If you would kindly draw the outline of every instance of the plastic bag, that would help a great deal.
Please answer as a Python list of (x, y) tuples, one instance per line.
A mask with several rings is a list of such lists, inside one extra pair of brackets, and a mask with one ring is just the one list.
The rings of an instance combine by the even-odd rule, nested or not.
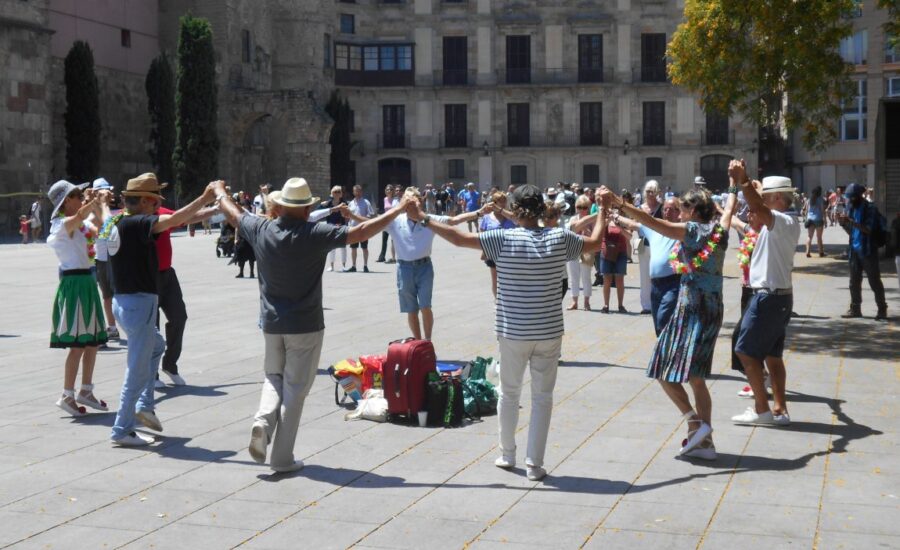
[(370, 389), (364, 393), (364, 398), (360, 400), (356, 409), (345, 416), (345, 420), (356, 420), (360, 419), (386, 423), (388, 415), (388, 404), (382, 390), (378, 389)]
[(386, 355), (366, 355), (359, 357), (359, 362), (363, 368), (362, 377), (362, 386), (364, 392), (370, 389), (382, 389), (383, 364), (386, 360)]
[(364, 370), (363, 366), (353, 359), (344, 359), (334, 364), (333, 367), (335, 375), (340, 378), (351, 374), (359, 376), (363, 374)]

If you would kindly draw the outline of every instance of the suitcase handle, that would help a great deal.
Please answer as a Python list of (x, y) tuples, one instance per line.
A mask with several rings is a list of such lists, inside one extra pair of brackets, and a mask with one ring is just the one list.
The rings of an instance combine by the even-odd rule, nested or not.
[(400, 382), (399, 379), (400, 375), (399, 370), (399, 363), (396, 363), (394, 369), (394, 389), (395, 397), (399, 399), (401, 393), (399, 387)]
[(412, 337), (408, 337), (408, 338), (401, 339), (389, 342), (389, 345), (398, 344), (403, 344), (411, 341), (415, 341), (416, 339)]

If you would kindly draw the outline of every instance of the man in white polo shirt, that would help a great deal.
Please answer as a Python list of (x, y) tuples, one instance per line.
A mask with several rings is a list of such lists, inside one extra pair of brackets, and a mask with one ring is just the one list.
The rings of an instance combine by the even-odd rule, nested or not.
[[(408, 187), (403, 195), (417, 200), (410, 200), (405, 213), (398, 216), (387, 227), (387, 231), (394, 241), (397, 257), (397, 285), (401, 312), (407, 314), (409, 326), (414, 338), (430, 340), (432, 335), (433, 319), (431, 304), (434, 274), (430, 256), (435, 234), (418, 220), (420, 193), (415, 187)], [(469, 221), (477, 220), (482, 210), (475, 210), (452, 217), (442, 216), (431, 216), (431, 218), (449, 225), (455, 225)], [(419, 314), (420, 310), (422, 319), (420, 329)]]
[[(790, 178), (778, 176), (764, 177), (761, 193), (757, 193), (742, 167), (734, 177), (741, 185), (748, 206), (762, 225), (750, 262), (749, 280), (753, 295), (742, 320), (735, 351), (745, 369), (749, 383), (753, 390), (755, 403), (743, 413), (731, 418), (735, 423), (759, 425), (790, 425), (785, 397), (786, 369), (782, 358), (785, 342), (786, 328), (790, 320), (792, 309), (792, 271), (795, 251), (801, 231), (800, 223), (796, 212), (792, 209), (794, 190)], [(764, 361), (770, 374), (775, 406), (770, 410), (764, 379)]]

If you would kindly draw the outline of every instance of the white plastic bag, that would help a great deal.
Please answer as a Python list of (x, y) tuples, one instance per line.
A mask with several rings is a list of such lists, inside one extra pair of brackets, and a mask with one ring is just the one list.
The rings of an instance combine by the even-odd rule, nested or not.
[(345, 420), (356, 420), (361, 419), (379, 422), (386, 422), (388, 413), (388, 404), (382, 389), (375, 389), (374, 388), (366, 391), (362, 399), (358, 402), (355, 410), (345, 415)]

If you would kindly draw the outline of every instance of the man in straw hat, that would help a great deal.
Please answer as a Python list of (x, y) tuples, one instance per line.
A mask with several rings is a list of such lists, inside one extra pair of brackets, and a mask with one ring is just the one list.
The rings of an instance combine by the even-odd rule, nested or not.
[(123, 446), (140, 446), (150, 444), (154, 440), (134, 431), (135, 419), (154, 431), (162, 431), (162, 426), (154, 411), (154, 397), (155, 375), (165, 348), (165, 343), (156, 326), (158, 311), (158, 258), (155, 240), (159, 234), (185, 223), (195, 215), (203, 205), (212, 201), (216, 192), (212, 184), (208, 185), (202, 195), (185, 207), (170, 215), (155, 215), (163, 199), (160, 193), (163, 188), (153, 173), (146, 173), (128, 181), (124, 193), (124, 211), (108, 220), (108, 246), (113, 278), (113, 312), (128, 337), (127, 366), (121, 394), (120, 405), (111, 434), (112, 444)]
[[(754, 395), (755, 405), (747, 408), (745, 412), (731, 418), (735, 423), (757, 425), (790, 425), (785, 398), (786, 371), (782, 356), (785, 343), (786, 328), (790, 320), (793, 302), (792, 293), (792, 271), (795, 251), (801, 231), (799, 219), (793, 208), (795, 190), (789, 177), (770, 176), (763, 179), (761, 193), (757, 191), (747, 175), (743, 161), (733, 161), (728, 173), (741, 188), (750, 210), (762, 226), (750, 262), (749, 281), (753, 294), (742, 319), (735, 351), (743, 366)], [(769, 372), (774, 398), (774, 407), (770, 410), (763, 372), (764, 362)]]
[(293, 450), (304, 401), (316, 376), (324, 334), (324, 319), (322, 305), (322, 278), (327, 255), (330, 250), (366, 240), (377, 234), (404, 209), (409, 199), (404, 198), (399, 205), (378, 217), (366, 220), (352, 227), (309, 222), (310, 213), (320, 202), (319, 197), (313, 197), (305, 178), (290, 178), (274, 201), (280, 211), (278, 219), (267, 219), (242, 212), (225, 193), (224, 182), (217, 182), (216, 197), (226, 218), (252, 246), (256, 255), (260, 282), (262, 328), (265, 340), (264, 379), (259, 408), (252, 427), (249, 453), (259, 463), (265, 463), (268, 443), (273, 443), (269, 466), (278, 473), (300, 470), (304, 463), (294, 459)]

